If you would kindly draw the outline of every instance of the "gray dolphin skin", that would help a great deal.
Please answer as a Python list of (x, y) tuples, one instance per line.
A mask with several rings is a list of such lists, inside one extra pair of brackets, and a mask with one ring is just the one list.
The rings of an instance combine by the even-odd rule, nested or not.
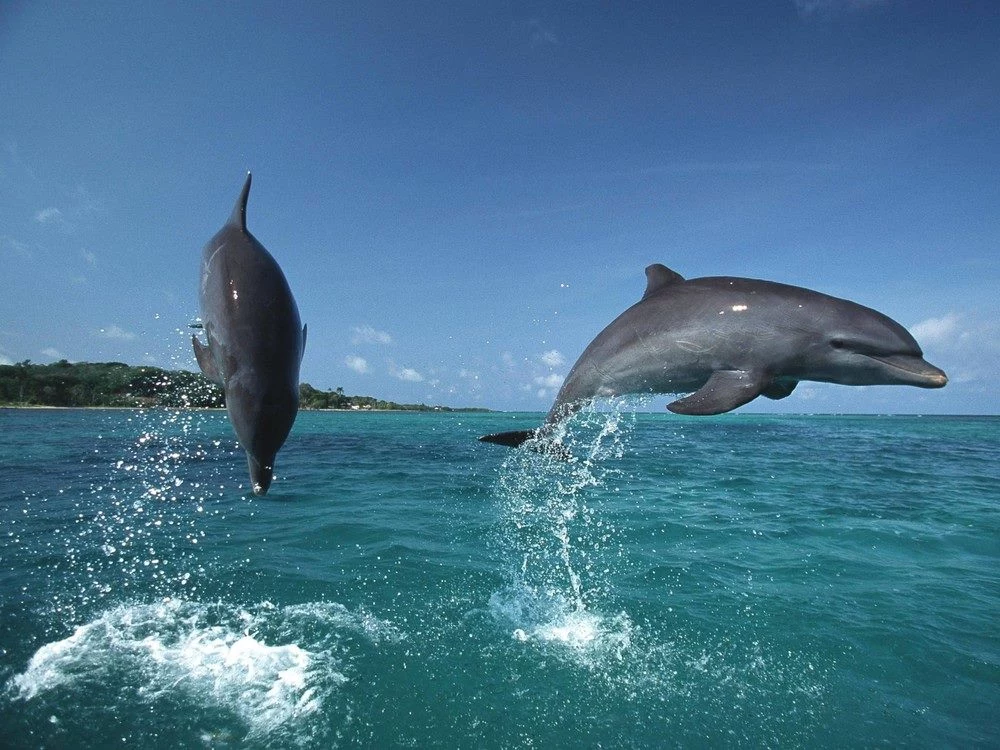
[(224, 387), (228, 417), (245, 452), (254, 494), (265, 495), (272, 481), (275, 456), (290, 432), (298, 410), (300, 365), (306, 342), (306, 327), (302, 325), (294, 298), (278, 263), (246, 227), (246, 210), (252, 179), (249, 173), (229, 220), (204, 247), (201, 266), (200, 303), (207, 346), (192, 335), (195, 356), (204, 375)]
[(642, 299), (619, 316), (593, 340), (573, 366), (541, 428), (537, 430), (506, 432), (483, 436), (482, 441), (515, 447), (530, 439), (551, 436), (553, 428), (594, 398), (641, 393), (693, 393), (666, 405), (671, 412), (692, 415), (710, 415), (728, 412), (762, 395), (772, 399), (785, 398), (803, 380), (854, 385), (909, 385), (937, 389), (948, 383), (946, 374), (923, 359), (920, 347), (908, 331), (886, 315), (853, 302), (803, 288), (767, 281), (730, 277), (709, 277), (687, 280), (661, 264), (646, 268), (647, 288)]

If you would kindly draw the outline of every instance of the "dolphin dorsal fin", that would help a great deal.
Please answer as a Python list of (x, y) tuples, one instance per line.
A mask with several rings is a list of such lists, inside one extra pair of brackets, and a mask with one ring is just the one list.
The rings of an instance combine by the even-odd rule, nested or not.
[(248, 171), (244, 185), (228, 222), (244, 231), (247, 231), (246, 222), (246, 210), (252, 179), (252, 174)]
[(645, 299), (667, 287), (674, 284), (683, 282), (684, 278), (681, 275), (661, 264), (652, 264), (645, 269), (647, 280), (647, 286), (642, 299)]

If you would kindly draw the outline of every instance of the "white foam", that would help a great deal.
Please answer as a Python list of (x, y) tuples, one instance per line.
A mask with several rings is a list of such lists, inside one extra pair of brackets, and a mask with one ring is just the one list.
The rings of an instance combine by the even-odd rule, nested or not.
[(592, 644), (600, 633), (601, 618), (589, 612), (573, 612), (560, 621), (546, 624), (537, 628), (535, 632), (540, 638), (550, 641), (557, 641), (578, 648), (584, 648)]
[(632, 622), (624, 611), (612, 616), (589, 610), (560, 596), (551, 593), (538, 593), (520, 584), (491, 595), (489, 608), (494, 619), (511, 628), (511, 636), (516, 642), (550, 646), (574, 662), (590, 668), (597, 667), (610, 660), (621, 660), (631, 645)]
[(70, 637), (42, 646), (31, 659), (24, 673), (14, 676), (10, 683), (21, 699), (28, 700), (41, 693), (74, 681), (77, 675), (77, 666), (81, 644), (87, 637), (91, 626), (80, 626)]
[(24, 672), (13, 677), (8, 684), (18, 699), (29, 700), (58, 688), (82, 689), (111, 680), (137, 680), (136, 691), (142, 700), (151, 701), (168, 694), (229, 712), (243, 721), (250, 737), (264, 736), (318, 712), (331, 692), (346, 681), (331, 651), (338, 630), (348, 629), (372, 640), (403, 638), (393, 625), (365, 612), (353, 612), (336, 603), (316, 603), (280, 608), (268, 603), (245, 609), (171, 599), (158, 603), (120, 606), (79, 627), (69, 637), (42, 646), (31, 659)]
[[(313, 683), (312, 671), (322, 659), (322, 655), (302, 648), (296, 644), (270, 645), (248, 634), (241, 635), (222, 626), (193, 631), (175, 643), (165, 643), (159, 636), (150, 636), (136, 645), (146, 649), (152, 662), (157, 666), (156, 677), (149, 687), (150, 692), (162, 693), (180, 687), (215, 705), (233, 710), (255, 733), (263, 734), (295, 718), (310, 714), (320, 708), (322, 702)], [(325, 675), (332, 686), (347, 679), (334, 671)]]

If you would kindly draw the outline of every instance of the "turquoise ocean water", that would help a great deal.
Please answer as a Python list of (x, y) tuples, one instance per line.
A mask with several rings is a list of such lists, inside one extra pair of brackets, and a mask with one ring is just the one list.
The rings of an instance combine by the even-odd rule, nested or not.
[(222, 412), (0, 410), (0, 747), (22, 748), (465, 747), (472, 748), (621, 747), (999, 747), (1000, 731), (1000, 418), (724, 415), (715, 419), (632, 413), (629, 405), (579, 416), (566, 436), (570, 460), (478, 443), (479, 434), (536, 425), (535, 414), (301, 413), (278, 462), (277, 479), (266, 499), (248, 498), (245, 462)]

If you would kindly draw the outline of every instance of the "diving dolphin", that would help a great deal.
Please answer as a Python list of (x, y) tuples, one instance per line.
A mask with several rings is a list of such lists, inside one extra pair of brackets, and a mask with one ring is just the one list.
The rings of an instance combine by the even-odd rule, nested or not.
[(252, 179), (249, 173), (229, 220), (204, 247), (201, 266), (200, 303), (207, 346), (192, 336), (195, 355), (203, 375), (224, 387), (228, 415), (240, 444), (246, 452), (253, 492), (264, 496), (272, 481), (275, 456), (287, 438), (297, 413), (299, 401), (299, 373), (306, 340), (306, 327), (301, 324), (297, 306), (282, 271), (272, 256), (246, 228), (246, 209)]
[(920, 347), (908, 331), (886, 315), (853, 302), (803, 288), (767, 281), (730, 277), (710, 277), (687, 280), (660, 263), (646, 268), (647, 288), (641, 300), (621, 314), (593, 340), (573, 366), (540, 429), (499, 433), (480, 437), (484, 441), (515, 447), (532, 438), (550, 435), (554, 427), (594, 398), (639, 393), (694, 393), (667, 404), (669, 410), (678, 414), (709, 415), (728, 412), (762, 395), (775, 400), (789, 396), (800, 380), (856, 385), (904, 384), (928, 388), (942, 388), (948, 381), (944, 372), (924, 361)]

